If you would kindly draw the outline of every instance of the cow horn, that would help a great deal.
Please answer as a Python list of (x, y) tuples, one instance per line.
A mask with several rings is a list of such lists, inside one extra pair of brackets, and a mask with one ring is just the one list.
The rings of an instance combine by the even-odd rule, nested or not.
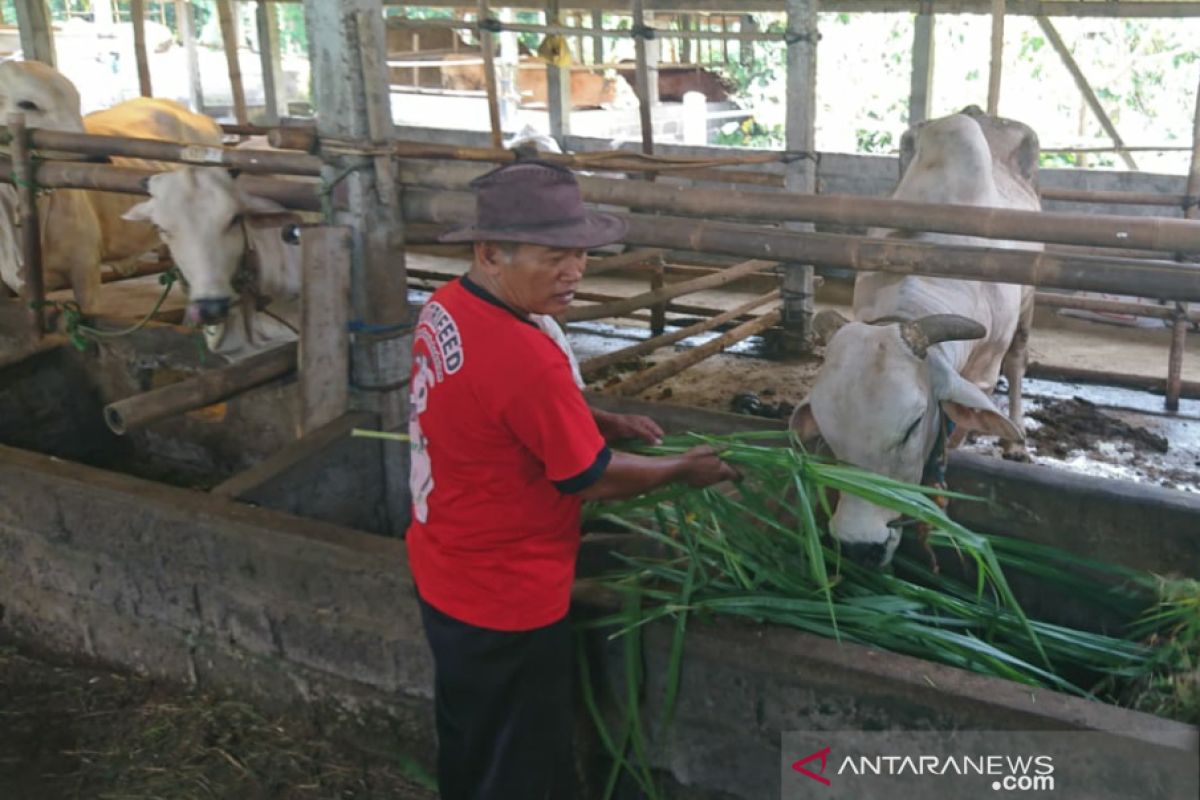
[(916, 356), (920, 358), (925, 358), (929, 346), (942, 342), (983, 338), (988, 332), (983, 325), (971, 319), (956, 314), (938, 314), (923, 317), (911, 322), (902, 323), (900, 327), (902, 337)]
[(812, 322), (814, 333), (821, 342), (827, 344), (835, 333), (851, 321), (835, 310), (822, 310), (815, 315)]

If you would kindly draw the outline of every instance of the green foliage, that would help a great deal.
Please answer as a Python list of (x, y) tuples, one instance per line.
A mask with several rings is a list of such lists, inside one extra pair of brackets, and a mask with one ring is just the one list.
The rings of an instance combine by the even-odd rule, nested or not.
[(783, 149), (785, 142), (785, 132), (782, 125), (764, 126), (752, 116), (740, 123), (731, 122), (722, 127), (714, 136), (714, 144), (728, 146), (746, 147), (770, 149)]
[(893, 136), (890, 131), (878, 130), (870, 130), (859, 128), (856, 132), (856, 152), (864, 153), (885, 154), (893, 151), (894, 147)]

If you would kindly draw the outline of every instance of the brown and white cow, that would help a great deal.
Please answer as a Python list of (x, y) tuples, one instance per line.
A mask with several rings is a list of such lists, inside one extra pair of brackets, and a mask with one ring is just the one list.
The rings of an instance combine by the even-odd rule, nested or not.
[[(808, 397), (795, 410), (790, 425), (804, 442), (819, 436), (839, 459), (892, 478), (919, 483), (947, 419), (955, 424), (957, 436), (971, 429), (1000, 437), (1016, 449), (1024, 440), (1020, 396), (1032, 310), (1032, 288), (1018, 285), (888, 273), (859, 273), (854, 289), (854, 321), (823, 311), (813, 323), (827, 343), (824, 362)], [(1036, 172), (1039, 148), (1036, 134), (1023, 123), (990, 117), (973, 107), (954, 115), (924, 123), (905, 135), (901, 162), (902, 178), (892, 197), (924, 202), (1037, 210)], [(847, 555), (863, 563), (885, 565), (890, 561), (902, 535), (897, 514), (843, 493), (829, 527)], [(872, 231), (872, 235), (895, 236), (950, 244), (1040, 250), (1039, 244), (920, 232)], [(1002, 367), (1009, 384), (1010, 416), (1006, 417), (989, 398)]]
[[(122, 264), (158, 246), (157, 235), (149, 225), (124, 221), (121, 216), (139, 200), (129, 195), (83, 190), (57, 189), (38, 196), (45, 287), (50, 290), (71, 286), (82, 309), (91, 311), (99, 291), (101, 263)], [(193, 113), (173, 101), (145, 98), (132, 100), (82, 118), (80, 97), (74, 85), (62, 74), (41, 62), (0, 62), (0, 119), (12, 113), (24, 113), (27, 127), (173, 141), (182, 143), (221, 146), (221, 130), (210, 118)], [(0, 282), (19, 293), (23, 285), (21, 274), (22, 257), (17, 230), (17, 192), (11, 184), (0, 184)], [(113, 163), (129, 166), (148, 166), (150, 162), (114, 158)]]

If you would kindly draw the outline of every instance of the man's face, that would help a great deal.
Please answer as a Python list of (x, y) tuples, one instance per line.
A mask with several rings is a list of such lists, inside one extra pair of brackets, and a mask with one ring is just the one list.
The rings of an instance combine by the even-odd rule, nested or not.
[(493, 243), (482, 243), (482, 266), (500, 290), (500, 298), (521, 312), (551, 315), (562, 314), (571, 303), (583, 275), (586, 264), (586, 251), (579, 249), (560, 249), (531, 244), (518, 244), (511, 251), (511, 258), (505, 253), (503, 248)]

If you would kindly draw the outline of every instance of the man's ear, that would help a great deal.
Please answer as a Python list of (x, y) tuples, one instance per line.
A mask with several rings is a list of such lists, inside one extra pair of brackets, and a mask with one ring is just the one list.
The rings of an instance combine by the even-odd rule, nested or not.
[(809, 399), (805, 398), (794, 410), (789, 422), (789, 429), (807, 450), (812, 450), (820, 438), (820, 431), (812, 411)]
[(983, 391), (947, 366), (935, 367), (934, 386), (935, 395), (944, 411), (956, 425), (965, 430), (972, 430), (999, 437), (1008, 441), (1024, 442), (1024, 434), (1010, 419), (1001, 412)]
[(132, 222), (148, 222), (152, 220), (152, 216), (153, 200), (148, 200), (134, 206), (129, 209), (122, 215), (122, 219)]

